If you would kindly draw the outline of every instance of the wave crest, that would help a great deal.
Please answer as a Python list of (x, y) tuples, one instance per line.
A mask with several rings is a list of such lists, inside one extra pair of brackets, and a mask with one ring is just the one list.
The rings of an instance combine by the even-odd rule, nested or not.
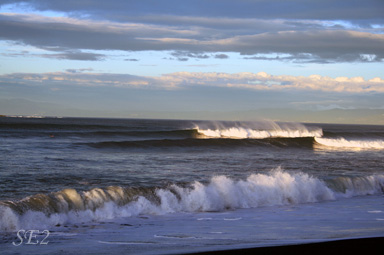
[(328, 138), (315, 137), (315, 140), (318, 144), (323, 145), (329, 147), (340, 148), (361, 149), (384, 149), (384, 141), (382, 140), (348, 140), (344, 138), (338, 138), (334, 139)]
[(322, 137), (323, 133), (322, 129), (318, 128), (310, 130), (306, 127), (302, 125), (297, 124), (293, 127), (288, 127), (275, 124), (273, 129), (258, 129), (247, 127), (232, 127), (211, 129), (209, 128), (207, 129), (201, 128), (197, 126), (196, 129), (198, 133), (202, 135), (206, 138), (221, 138), (254, 139), (277, 138), (291, 138), (314, 137)]
[(325, 181), (302, 172), (294, 173), (289, 173), (278, 168), (269, 174), (253, 174), (242, 180), (237, 180), (224, 176), (215, 176), (206, 184), (196, 181), (186, 186), (173, 184), (165, 188), (137, 188), (109, 187), (104, 189), (98, 188), (89, 191), (79, 192), (73, 189), (68, 189), (48, 194), (39, 194), (15, 202), (9, 201), (0, 201), (0, 231), (11, 231), (22, 228), (44, 227), (48, 228), (52, 226), (82, 222), (97, 221), (122, 217), (128, 217), (143, 214), (162, 214), (178, 212), (192, 212), (221, 211), (229, 209), (251, 208), (269, 206), (318, 202), (360, 195), (370, 195), (384, 192), (384, 175), (375, 175), (364, 177), (340, 177)]

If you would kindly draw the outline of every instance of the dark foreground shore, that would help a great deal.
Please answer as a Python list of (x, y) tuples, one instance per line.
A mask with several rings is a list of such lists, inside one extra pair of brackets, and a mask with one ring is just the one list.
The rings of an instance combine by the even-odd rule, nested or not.
[(317, 254), (327, 255), (336, 254), (347, 254), (347, 252), (358, 252), (363, 251), (368, 252), (371, 254), (382, 254), (384, 251), (384, 237), (377, 237), (373, 238), (349, 239), (314, 243), (281, 246), (263, 247), (231, 250), (215, 251), (195, 253), (189, 253), (190, 255), (194, 254), (199, 255), (230, 255), (235, 254), (237, 255), (248, 254), (308, 254), (312, 255)]

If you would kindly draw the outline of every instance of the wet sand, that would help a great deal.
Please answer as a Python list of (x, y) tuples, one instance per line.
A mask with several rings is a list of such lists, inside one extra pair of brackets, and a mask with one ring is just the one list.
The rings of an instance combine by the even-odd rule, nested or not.
[(235, 254), (237, 255), (248, 254), (308, 254), (312, 255), (317, 254), (327, 255), (334, 254), (346, 254), (350, 252), (359, 252), (364, 251), (371, 254), (382, 254), (384, 247), (384, 237), (377, 237), (373, 238), (347, 239), (333, 241), (329, 241), (314, 243), (291, 245), (280, 246), (264, 247), (241, 249), (228, 250), (193, 253), (188, 254), (205, 255), (230, 255)]

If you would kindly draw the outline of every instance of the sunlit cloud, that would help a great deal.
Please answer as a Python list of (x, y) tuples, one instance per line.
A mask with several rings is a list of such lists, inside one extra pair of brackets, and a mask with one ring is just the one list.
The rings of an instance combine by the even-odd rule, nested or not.
[(272, 75), (264, 72), (252, 73), (220, 73), (212, 72), (208, 73), (198, 72), (181, 72), (166, 74), (159, 76), (141, 76), (122, 74), (90, 73), (85, 71), (89, 69), (74, 70), (70, 69), (65, 72), (61, 72), (38, 74), (17, 73), (0, 76), (0, 83), (4, 83), (9, 82), (33, 85), (34, 84), (44, 84), (48, 86), (56, 85), (60, 84), (64, 86), (102, 86), (135, 88), (170, 89), (179, 89), (196, 86), (205, 87), (219, 87), (237, 89), (244, 89), (266, 91), (318, 91), (344, 93), (384, 93), (384, 80), (378, 77), (372, 79), (366, 80), (362, 77), (341, 77), (333, 78), (325, 76), (315, 75), (308, 76), (276, 75)]

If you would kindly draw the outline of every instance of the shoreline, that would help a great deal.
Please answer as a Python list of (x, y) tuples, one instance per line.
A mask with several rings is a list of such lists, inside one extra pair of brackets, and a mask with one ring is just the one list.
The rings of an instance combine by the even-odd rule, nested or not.
[(370, 237), (366, 238), (357, 238), (337, 240), (331, 240), (307, 243), (299, 244), (294, 244), (271, 246), (248, 248), (244, 248), (224, 250), (207, 251), (187, 253), (182, 253), (185, 255), (229, 255), (236, 254), (236, 255), (249, 254), (312, 254), (310, 255), (317, 254), (327, 255), (334, 254), (344, 254), (348, 251), (363, 251), (361, 250), (369, 251), (374, 253), (384, 248), (384, 237)]

